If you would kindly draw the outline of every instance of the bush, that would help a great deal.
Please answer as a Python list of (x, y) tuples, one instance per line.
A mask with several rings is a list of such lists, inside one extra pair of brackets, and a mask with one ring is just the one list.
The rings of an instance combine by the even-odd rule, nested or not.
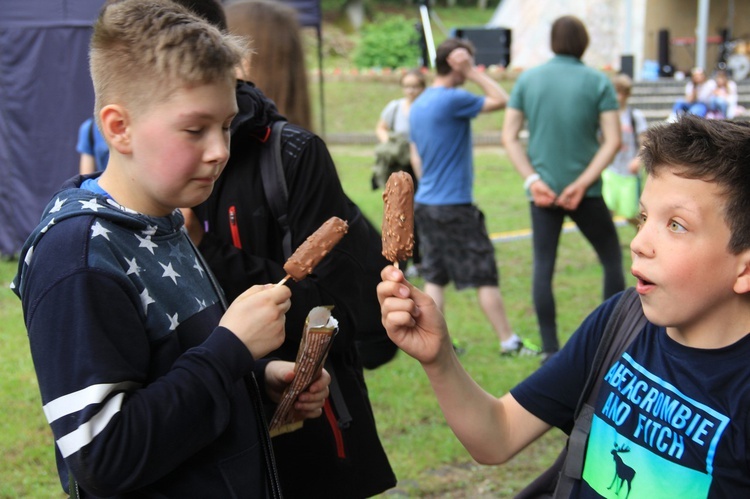
[(413, 67), (418, 65), (419, 55), (419, 35), (414, 24), (401, 16), (390, 16), (386, 19), (381, 19), (373, 23), (365, 25), (362, 29), (361, 38), (354, 56), (354, 62), (358, 68), (370, 68), (374, 67), (387, 68)]

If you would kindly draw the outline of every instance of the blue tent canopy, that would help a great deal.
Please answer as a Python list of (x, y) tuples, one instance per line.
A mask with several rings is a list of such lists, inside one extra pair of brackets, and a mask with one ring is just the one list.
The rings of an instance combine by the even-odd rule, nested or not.
[(3, 0), (3, 13), (0, 17), (0, 254), (12, 255), (17, 253), (31, 230), (36, 226), (44, 206), (63, 181), (78, 172), (78, 155), (75, 149), (78, 127), (84, 119), (91, 115), (93, 108), (93, 90), (88, 70), (87, 53), (92, 24), (103, 0), (56, 1), (44, 0)]
[[(0, 255), (16, 255), (27, 237), (36, 225), (46, 203), (63, 182), (78, 172), (79, 156), (75, 149), (79, 125), (92, 114), (94, 98), (88, 67), (88, 49), (92, 24), (105, 0), (2, 0), (2, 13), (0, 17)], [(302, 26), (315, 26), (320, 34), (320, 0), (283, 0), (293, 5), (299, 12)]]

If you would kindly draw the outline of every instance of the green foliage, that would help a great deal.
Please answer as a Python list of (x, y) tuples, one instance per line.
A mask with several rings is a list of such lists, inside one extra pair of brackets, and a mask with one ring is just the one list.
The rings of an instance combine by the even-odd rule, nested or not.
[(363, 26), (360, 41), (354, 56), (355, 65), (360, 68), (369, 68), (373, 67), (390, 68), (411, 67), (416, 65), (419, 56), (418, 39), (418, 34), (413, 23), (402, 16), (380, 16), (376, 22)]

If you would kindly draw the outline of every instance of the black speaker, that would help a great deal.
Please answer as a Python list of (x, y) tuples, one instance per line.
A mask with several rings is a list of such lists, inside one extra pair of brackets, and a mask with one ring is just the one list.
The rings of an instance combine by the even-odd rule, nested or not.
[(669, 55), (670, 51), (669, 30), (663, 29), (658, 31), (658, 53), (659, 75), (661, 77), (672, 77), (674, 74), (674, 69), (671, 64)]
[(634, 55), (621, 55), (621, 63), (620, 72), (627, 75), (632, 79), (634, 76)]
[(469, 41), (475, 46), (475, 60), (476, 64), (485, 66), (496, 65), (506, 67), (510, 64), (511, 30), (504, 28), (457, 28), (455, 31), (455, 36)]

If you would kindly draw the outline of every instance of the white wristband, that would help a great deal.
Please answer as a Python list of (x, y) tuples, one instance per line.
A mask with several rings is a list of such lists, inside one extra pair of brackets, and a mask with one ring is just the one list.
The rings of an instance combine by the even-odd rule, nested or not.
[(535, 182), (540, 179), (540, 175), (538, 173), (534, 173), (526, 177), (526, 178), (524, 182), (524, 190), (529, 190), (530, 186)]

